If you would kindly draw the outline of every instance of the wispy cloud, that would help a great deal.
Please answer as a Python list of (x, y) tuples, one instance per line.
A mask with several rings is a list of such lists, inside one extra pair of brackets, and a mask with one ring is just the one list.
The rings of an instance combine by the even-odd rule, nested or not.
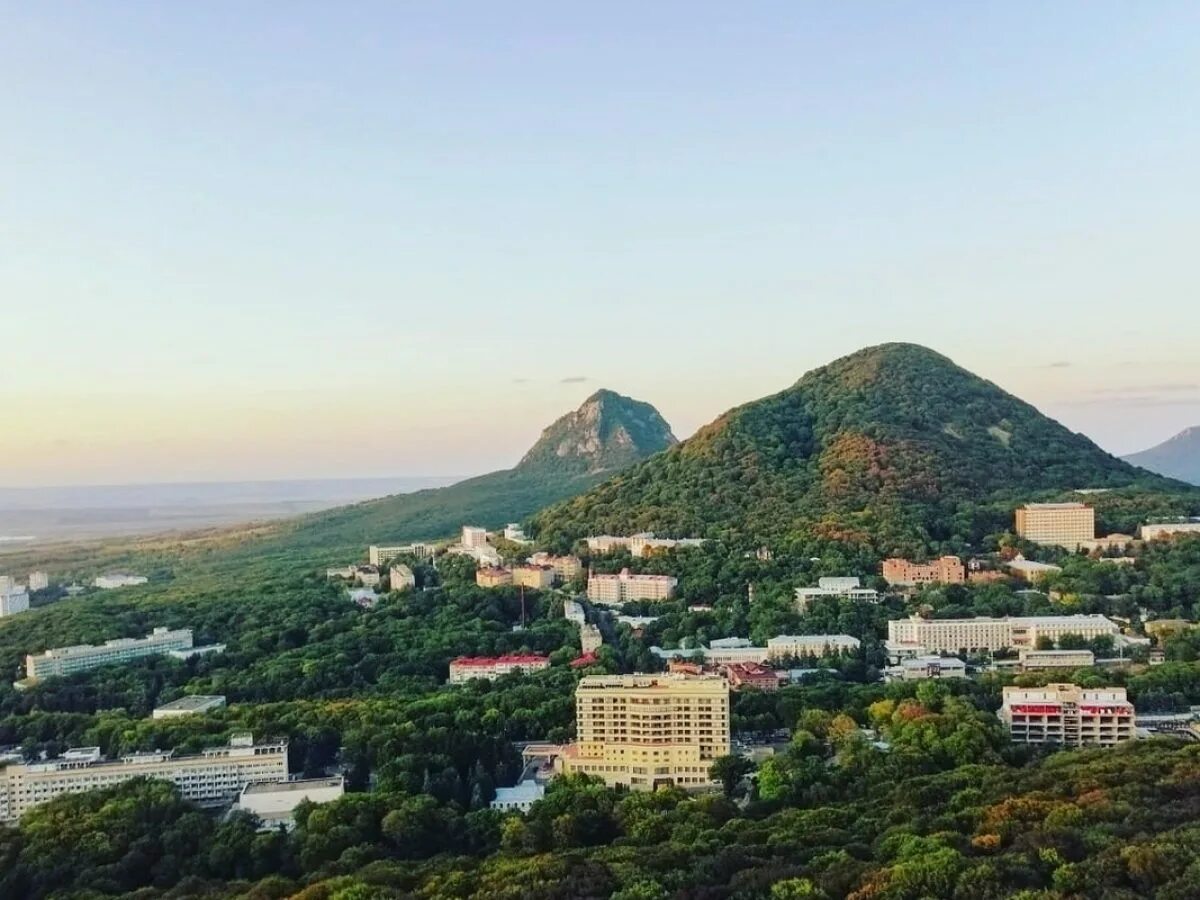
[(568, 376), (561, 379), (560, 383), (565, 384), (572, 384), (583, 383), (589, 380), (587, 376)]
[(1107, 386), (1094, 388), (1087, 392), (1086, 396), (1067, 401), (1069, 405), (1102, 405), (1136, 407), (1181, 405), (1187, 406), (1200, 404), (1200, 383), (1162, 383), (1151, 385), (1129, 386)]
[(1044, 368), (1055, 369), (1062, 369), (1071, 367), (1072, 363), (1068, 361), (1054, 361), (1045, 365)]

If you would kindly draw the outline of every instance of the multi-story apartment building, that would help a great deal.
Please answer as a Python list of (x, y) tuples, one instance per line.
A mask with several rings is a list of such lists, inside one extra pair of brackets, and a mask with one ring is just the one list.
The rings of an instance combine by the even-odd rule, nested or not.
[(377, 566), (368, 564), (354, 567), (354, 579), (360, 583), (363, 587), (375, 587), (379, 586), (382, 580), (382, 575)]
[(952, 619), (924, 619), (914, 616), (908, 619), (895, 620), (888, 622), (888, 647), (893, 656), (901, 656), (906, 647), (921, 653), (956, 653), (960, 651), (995, 651), (1005, 649), (1035, 648), (1040, 637), (1056, 642), (1066, 634), (1076, 635), (1089, 640), (1106, 635), (1116, 637), (1119, 633), (1119, 627), (1103, 615), (1081, 615), (1059, 616)]
[(1023, 555), (1019, 555), (1006, 564), (1006, 568), (1014, 576), (1031, 583), (1037, 582), (1062, 571), (1060, 567), (1050, 564), (1025, 559)]
[(475, 526), (466, 525), (462, 526), (461, 545), (466, 548), (479, 548), (487, 545), (487, 539), (488, 535), (485, 528)]
[(554, 570), (556, 583), (564, 583), (569, 582), (576, 578), (582, 570), (582, 565), (579, 558), (572, 555), (558, 556), (543, 552), (539, 552), (532, 555), (528, 560), (531, 565), (542, 566), (549, 566)]
[(599, 628), (593, 624), (584, 623), (580, 627), (581, 652), (584, 654), (594, 653), (599, 650), (603, 643), (603, 638)]
[(1075, 551), (1083, 541), (1089, 541), (1095, 539), (1095, 515), (1093, 507), (1077, 502), (1060, 503), (1033, 503), (1017, 509), (1015, 513), (1015, 525), (1018, 536), (1033, 543), (1044, 545), (1059, 546)]
[(49, 578), (46, 572), (42, 571), (34, 571), (29, 573), (28, 578), (28, 590), (31, 592), (47, 589), (49, 585)]
[(1048, 650), (1022, 649), (1019, 654), (1019, 667), (1026, 671), (1052, 669), (1068, 669), (1089, 668), (1095, 665), (1094, 653), (1090, 650)]
[(369, 545), (368, 550), (368, 563), (375, 566), (383, 566), (397, 557), (404, 555), (411, 555), (418, 558), (425, 559), (431, 558), (435, 555), (436, 549), (435, 545), (427, 543), (414, 543), (405, 545)]
[(408, 589), (415, 588), (416, 584), (415, 575), (409, 566), (401, 564), (391, 565), (389, 572), (389, 587), (391, 591), (397, 591)]
[(449, 667), (449, 684), (459, 684), (478, 678), (491, 680), (513, 672), (534, 672), (548, 668), (550, 663), (548, 657), (529, 654), (527, 655), (508, 655), (493, 657), (459, 657), (451, 661)]
[(115, 589), (146, 584), (149, 580), (145, 576), (123, 573), (109, 573), (95, 577), (92, 585), (99, 589)]
[(123, 638), (108, 641), (101, 645), (80, 645), (48, 649), (40, 654), (29, 654), (26, 658), (26, 674), (28, 679), (37, 680), (54, 676), (63, 676), (105, 665), (126, 662), (133, 659), (176, 651), (193, 649), (193, 635), (190, 629), (171, 629), (159, 627), (143, 638)]
[(1012, 741), (1033, 744), (1054, 744), (1069, 747), (1088, 745), (1110, 746), (1135, 738), (1136, 718), (1133, 705), (1128, 701), (1125, 687), (1085, 689), (1073, 684), (1051, 684), (1041, 688), (1022, 688), (1010, 686), (1003, 687), (1003, 703), (998, 715), (1008, 728)]
[(767, 654), (769, 659), (776, 660), (795, 657), (812, 656), (818, 657), (843, 652), (858, 652), (861, 642), (856, 638), (843, 634), (821, 634), (817, 635), (780, 635), (767, 640)]
[(664, 600), (672, 597), (678, 582), (674, 576), (637, 574), (631, 573), (628, 569), (624, 569), (618, 574), (590, 574), (587, 586), (587, 596), (592, 602), (611, 605), (633, 600)]
[(549, 566), (521, 565), (512, 568), (512, 584), (540, 590), (551, 588), (555, 579), (554, 569)]
[(882, 563), (882, 576), (890, 585), (903, 586), (916, 586), (928, 584), (958, 584), (966, 581), (966, 569), (960, 557), (947, 555), (928, 563), (917, 563), (901, 558), (889, 558)]
[(586, 614), (581, 604), (577, 601), (568, 599), (563, 602), (564, 619), (565, 618), (580, 626), (586, 624)]
[(704, 544), (704, 539), (694, 538), (673, 539), (667, 538), (657, 538), (653, 532), (645, 532), (627, 536), (598, 535), (585, 538), (589, 551), (595, 554), (606, 554), (627, 548), (633, 557), (647, 557), (658, 551), (687, 547), (698, 547)]
[(0, 618), (29, 610), (29, 595), (23, 587), (18, 585), (7, 589), (0, 590)]
[(512, 570), (495, 567), (485, 567), (476, 570), (476, 582), (478, 586), (486, 588), (509, 586), (514, 583)]
[(1142, 540), (1147, 541), (1163, 538), (1171, 538), (1177, 535), (1200, 534), (1200, 519), (1182, 522), (1168, 523), (1149, 523), (1141, 525), (1139, 531)]
[(854, 576), (819, 577), (817, 587), (801, 587), (795, 589), (796, 607), (801, 612), (806, 612), (813, 599), (829, 597), (855, 601), (855, 600), (875, 603), (879, 601), (879, 593), (873, 589), (862, 587), (859, 577)]
[(779, 687), (779, 677), (774, 670), (758, 663), (750, 662), (743, 663), (731, 663), (722, 667), (723, 673), (729, 682), (732, 691), (738, 691), (750, 688), (765, 692), (776, 692)]
[(252, 735), (235, 735), (227, 747), (210, 749), (197, 755), (176, 757), (171, 750), (131, 754), (119, 760), (105, 761), (96, 747), (70, 750), (58, 759), (20, 765), (10, 765), (0, 771), (0, 821), (15, 822), (29, 809), (61, 795), (111, 786), (139, 776), (170, 781), (177, 785), (183, 798), (206, 806), (231, 802), (248, 783), (284, 781), (288, 775), (286, 742), (255, 744)]
[(718, 675), (649, 674), (584, 676), (576, 687), (577, 739), (559, 758), (558, 767), (564, 773), (584, 773), (602, 778), (609, 786), (623, 786), (636, 790), (650, 790), (663, 785), (675, 785), (692, 790), (715, 787), (710, 771), (713, 761), (730, 753), (730, 710), (728, 682)]

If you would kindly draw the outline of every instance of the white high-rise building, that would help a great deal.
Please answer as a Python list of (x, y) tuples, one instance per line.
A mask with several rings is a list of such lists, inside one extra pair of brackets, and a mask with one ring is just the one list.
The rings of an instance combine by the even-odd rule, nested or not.
[(29, 573), (28, 578), (28, 590), (31, 592), (47, 589), (49, 585), (49, 578), (46, 572), (42, 571), (34, 571)]
[(193, 635), (190, 629), (171, 630), (160, 626), (143, 638), (122, 638), (108, 641), (101, 645), (80, 645), (48, 649), (40, 654), (29, 654), (26, 658), (26, 673), (29, 680), (36, 680), (48, 677), (69, 675), (104, 665), (121, 662), (152, 655), (193, 649)]
[(182, 798), (204, 805), (217, 805), (233, 801), (248, 784), (285, 781), (288, 776), (286, 742), (255, 744), (251, 735), (235, 735), (227, 747), (210, 749), (198, 755), (176, 757), (172, 750), (130, 754), (116, 761), (103, 760), (98, 747), (70, 749), (61, 758), (20, 765), (10, 765), (0, 771), (0, 821), (15, 822), (29, 809), (62, 795), (113, 786), (139, 776), (164, 780), (177, 784)]
[(0, 590), (0, 617), (4, 617), (29, 610), (29, 595), (21, 586), (16, 586), (7, 590)]
[(464, 525), (462, 528), (461, 545), (465, 548), (471, 549), (483, 547), (487, 545), (487, 532), (485, 528), (474, 526)]

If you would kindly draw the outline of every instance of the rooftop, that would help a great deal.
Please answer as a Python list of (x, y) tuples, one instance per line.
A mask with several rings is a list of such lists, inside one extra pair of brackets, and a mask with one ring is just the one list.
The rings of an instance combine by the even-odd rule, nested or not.
[(243, 795), (301, 792), (321, 788), (337, 788), (343, 786), (343, 776), (334, 776), (305, 779), (299, 779), (280, 782), (264, 782), (247, 784), (243, 791)]
[(156, 707), (156, 711), (200, 711), (216, 705), (222, 705), (226, 702), (224, 695), (189, 695)]
[(548, 663), (548, 657), (531, 654), (523, 655), (506, 655), (491, 657), (458, 657), (451, 661), (451, 665), (487, 667), (497, 665), (503, 665)]

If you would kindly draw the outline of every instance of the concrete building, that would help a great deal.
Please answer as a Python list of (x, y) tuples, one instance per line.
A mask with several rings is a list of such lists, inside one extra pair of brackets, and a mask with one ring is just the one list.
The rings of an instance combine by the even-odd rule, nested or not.
[(295, 827), (295, 810), (304, 801), (316, 804), (327, 803), (341, 798), (344, 794), (344, 778), (339, 776), (268, 782), (248, 782), (239, 795), (236, 809), (249, 813), (258, 818), (264, 831), (289, 830)]
[(462, 527), (461, 540), (461, 545), (465, 548), (479, 548), (487, 545), (487, 532), (485, 528), (475, 526), (465, 525)]
[(534, 779), (527, 779), (512, 787), (497, 788), (495, 797), (490, 804), (490, 808), (507, 812), (528, 812), (534, 803), (542, 799), (545, 794), (545, 786)]
[(203, 714), (226, 707), (226, 697), (219, 695), (189, 695), (175, 700), (155, 708), (152, 712), (152, 719), (157, 720), (184, 717), (192, 715)]
[(802, 587), (794, 589), (797, 609), (801, 612), (806, 612), (814, 599), (829, 597), (854, 601), (856, 600), (874, 603), (879, 602), (879, 594), (875, 590), (862, 587), (860, 579), (854, 576), (819, 577), (817, 587)]
[(326, 577), (331, 580), (334, 579), (351, 580), (355, 577), (356, 571), (356, 567), (352, 565), (338, 567), (331, 567), (326, 569)]
[(512, 584), (532, 589), (541, 590), (549, 589), (553, 584), (555, 579), (554, 569), (548, 566), (520, 565), (512, 568)]
[(767, 692), (777, 691), (779, 687), (779, 678), (774, 670), (757, 663), (732, 663), (722, 667), (722, 671), (729, 683), (732, 691), (751, 689)]
[(0, 575), (0, 593), (16, 590), (17, 585), (11, 575)]
[(1081, 542), (1095, 539), (1095, 515), (1093, 507), (1077, 502), (1061, 503), (1033, 503), (1017, 509), (1015, 513), (1015, 526), (1018, 536), (1035, 544), (1063, 547), (1072, 551), (1077, 550)]
[(422, 559), (428, 559), (434, 557), (436, 550), (436, 546), (428, 543), (412, 543), (404, 545), (372, 545), (368, 547), (368, 563), (378, 567), (382, 567), (392, 560), (403, 555), (410, 555)]
[(176, 651), (191, 650), (193, 646), (193, 635), (190, 629), (171, 630), (160, 626), (143, 638), (123, 638), (108, 641), (101, 645), (80, 645), (49, 649), (40, 654), (29, 654), (26, 658), (26, 675), (29, 680), (39, 680), (47, 677), (68, 675), (105, 665), (126, 662), (133, 659)]
[(145, 576), (123, 573), (110, 573), (95, 577), (92, 585), (99, 589), (115, 589), (146, 584), (149, 580)]
[(697, 538), (670, 539), (656, 537), (653, 532), (643, 532), (626, 537), (622, 536), (603, 535), (587, 537), (586, 541), (589, 551), (595, 554), (608, 554), (627, 548), (633, 557), (643, 558), (658, 552), (679, 548), (698, 547), (703, 545), (704, 540)]
[(1058, 669), (1075, 669), (1095, 666), (1095, 661), (1094, 653), (1089, 650), (1048, 650), (1022, 649), (1019, 654), (1019, 666), (1022, 670), (1027, 671)]
[(527, 537), (521, 526), (516, 523), (510, 523), (505, 526), (503, 533), (504, 539), (514, 543), (523, 544), (533, 543)]
[(603, 638), (599, 628), (593, 624), (585, 624), (580, 627), (581, 650), (582, 654), (593, 654), (600, 649), (603, 644)]
[(354, 572), (354, 579), (364, 587), (374, 588), (380, 586), (382, 579), (382, 575), (378, 567), (373, 565), (366, 565), (364, 566), (356, 566)]
[(416, 585), (415, 575), (409, 566), (401, 564), (395, 564), (390, 567), (389, 572), (389, 587), (391, 591), (398, 591), (406, 589), (414, 589)]
[(1080, 548), (1089, 552), (1104, 552), (1116, 550), (1126, 551), (1134, 542), (1134, 536), (1118, 533), (1114, 533), (1106, 536), (1096, 538), (1091, 541), (1080, 541)]
[(32, 592), (43, 590), (49, 587), (49, 578), (46, 572), (42, 571), (34, 571), (29, 573), (27, 586), (29, 591)]
[(648, 674), (583, 676), (576, 689), (577, 742), (567, 747), (557, 762), (562, 773), (584, 773), (602, 778), (609, 786), (624, 786), (634, 790), (651, 790), (663, 785), (675, 785), (688, 789), (708, 789), (716, 786), (709, 773), (713, 761), (730, 753), (730, 708), (728, 683), (717, 675)]
[(279, 782), (287, 779), (287, 742), (255, 744), (251, 734), (235, 735), (227, 747), (210, 749), (193, 756), (176, 757), (172, 751), (157, 751), (131, 754), (114, 761), (103, 760), (98, 747), (69, 750), (61, 758), (22, 765), (10, 765), (0, 771), (0, 820), (14, 822), (29, 809), (62, 795), (112, 786), (139, 776), (159, 779), (175, 783), (183, 798), (202, 805), (219, 805), (233, 801), (247, 784), (262, 782)]
[(564, 617), (579, 626), (586, 624), (586, 615), (582, 605), (578, 602), (574, 600), (565, 600), (563, 605)]
[(449, 662), (449, 684), (461, 684), (477, 678), (491, 680), (515, 672), (529, 673), (544, 670), (551, 664), (546, 656), (527, 654), (525, 655), (506, 655), (494, 657), (459, 657)]
[(887, 670), (885, 674), (887, 679), (905, 681), (952, 678), (966, 678), (966, 664), (956, 657), (932, 656), (920, 656), (904, 660), (897, 666)]
[(513, 572), (508, 569), (493, 567), (486, 567), (476, 570), (476, 582), (478, 586), (485, 588), (493, 588), (510, 586), (514, 583)]
[(592, 602), (613, 605), (633, 600), (663, 600), (671, 598), (678, 583), (675, 577), (663, 575), (634, 574), (623, 568), (619, 574), (591, 574), (588, 579), (587, 596)]
[(818, 657), (845, 652), (858, 652), (861, 642), (856, 638), (843, 634), (823, 635), (782, 635), (771, 638), (767, 643), (768, 659), (777, 660), (795, 657), (813, 656)]
[(902, 655), (905, 648), (912, 648), (917, 656), (929, 653), (957, 653), (961, 651), (996, 651), (1004, 649), (1035, 649), (1039, 638), (1044, 637), (1055, 642), (1066, 634), (1077, 635), (1088, 640), (1105, 635), (1116, 637), (1119, 633), (1119, 627), (1103, 615), (1081, 615), (1059, 616), (952, 619), (925, 619), (915, 616), (908, 619), (893, 620), (888, 623), (888, 648), (894, 658)]
[(1052, 744), (1070, 747), (1088, 745), (1111, 746), (1136, 737), (1136, 718), (1133, 705), (1128, 702), (1125, 688), (1084, 689), (1074, 684), (1052, 684), (1042, 688), (1022, 688), (1010, 686), (1003, 687), (1003, 703), (998, 715), (1008, 728), (1013, 742), (1036, 744)]
[(556, 583), (566, 583), (575, 579), (582, 572), (582, 564), (579, 558), (573, 555), (559, 556), (543, 552), (538, 552), (529, 557), (528, 561), (531, 565), (540, 566), (550, 566), (554, 571)]
[(0, 617), (10, 616), (30, 609), (29, 595), (23, 587), (18, 585), (0, 591)]
[(1140, 537), (1145, 541), (1150, 541), (1158, 539), (1168, 539), (1181, 535), (1200, 535), (1200, 519), (1170, 523), (1149, 523), (1141, 525), (1139, 531)]
[(1025, 559), (1023, 555), (1019, 555), (1006, 564), (1006, 568), (1014, 576), (1030, 583), (1034, 583), (1062, 571), (1061, 567), (1054, 565)]
[(947, 555), (928, 563), (917, 563), (904, 559), (895, 557), (884, 560), (882, 567), (882, 576), (890, 585), (901, 586), (915, 586), (931, 584), (960, 584), (966, 581), (966, 569), (960, 557)]

